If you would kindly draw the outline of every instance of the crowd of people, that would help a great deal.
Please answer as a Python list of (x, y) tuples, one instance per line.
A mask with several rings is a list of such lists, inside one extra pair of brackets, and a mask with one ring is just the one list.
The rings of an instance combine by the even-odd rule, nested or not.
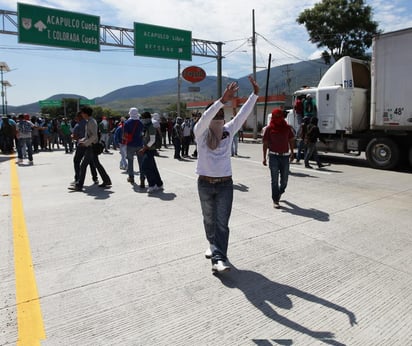
[(70, 121), (66, 118), (54, 119), (42, 118), (25, 114), (20, 114), (16, 116), (9, 115), (0, 119), (0, 149), (2, 153), (7, 154), (16, 152), (20, 155), (20, 147), (25, 158), (29, 150), (33, 153), (37, 153), (41, 151), (52, 151), (56, 149), (64, 148), (66, 153), (72, 153), (74, 149), (74, 143), (72, 137), (73, 128), (75, 124), (75, 120)]
[[(145, 111), (141, 115), (136, 107), (130, 108), (127, 116), (123, 117), (116, 123), (111, 123), (104, 117), (98, 122), (93, 116), (93, 109), (88, 106), (82, 107), (72, 121), (65, 119), (43, 119), (21, 114), (14, 118), (9, 116), (1, 119), (0, 128), (0, 142), (2, 153), (9, 154), (17, 150), (18, 158), (17, 163), (22, 165), (24, 158), (28, 159), (29, 165), (33, 165), (33, 153), (58, 149), (62, 146), (66, 153), (73, 153), (74, 179), (67, 189), (74, 192), (83, 192), (88, 166), (94, 183), (101, 188), (110, 188), (113, 184), (111, 178), (99, 159), (100, 153), (108, 153), (111, 147), (120, 153), (119, 168), (127, 173), (127, 182), (135, 186), (135, 176), (139, 175), (139, 187), (150, 194), (164, 189), (164, 183), (156, 163), (156, 157), (162, 148), (174, 147), (174, 159), (181, 160), (189, 157), (197, 160), (196, 172), (198, 176), (197, 187), (202, 212), (205, 235), (209, 245), (205, 253), (206, 258), (211, 259), (213, 272), (223, 272), (231, 269), (227, 255), (229, 240), (229, 221), (233, 200), (233, 187), (231, 157), (237, 155), (239, 137), (243, 137), (243, 126), (254, 107), (258, 97), (259, 87), (254, 79), (250, 77), (253, 92), (235, 115), (226, 123), (225, 118), (224, 105), (235, 97), (239, 86), (235, 83), (230, 83), (226, 88), (222, 97), (207, 106), (203, 114), (195, 113), (184, 119), (178, 116), (174, 119)], [(316, 114), (316, 104), (309, 95), (296, 101), (295, 110), (300, 127), (296, 137), (292, 128), (285, 120), (285, 112), (280, 108), (275, 108), (270, 115), (268, 126), (263, 129), (263, 166), (269, 166), (271, 179), (271, 195), (274, 208), (280, 208), (280, 200), (287, 187), (289, 172), (289, 165), (295, 158), (295, 142), (298, 137), (296, 157), (297, 163), (303, 156), (306, 168), (312, 168), (309, 164), (309, 159), (315, 160), (319, 167), (323, 167), (316, 152), (316, 143), (320, 136)], [(134, 162), (137, 157), (138, 173), (135, 172)], [(190, 155), (190, 147), (194, 149)]]

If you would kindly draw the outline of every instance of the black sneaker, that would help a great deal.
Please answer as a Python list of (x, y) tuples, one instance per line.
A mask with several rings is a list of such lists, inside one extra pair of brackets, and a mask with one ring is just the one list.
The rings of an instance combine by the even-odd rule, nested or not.
[(216, 263), (212, 263), (212, 271), (215, 272), (225, 272), (230, 271), (231, 267), (230, 266), (226, 261), (222, 260), (217, 260)]
[(111, 182), (105, 183), (103, 182), (102, 184), (98, 185), (100, 188), (110, 188), (112, 186)]
[(72, 185), (67, 188), (72, 191), (78, 192), (82, 191), (82, 188), (80, 186), (76, 185)]
[(136, 183), (135, 182), (133, 177), (128, 177), (127, 179), (127, 183), (128, 182), (132, 184)]

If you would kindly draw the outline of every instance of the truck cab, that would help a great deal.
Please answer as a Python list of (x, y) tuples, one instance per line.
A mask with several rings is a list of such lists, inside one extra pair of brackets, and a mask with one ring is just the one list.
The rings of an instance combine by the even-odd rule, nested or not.
[[(323, 138), (327, 144), (319, 143), (317, 145), (319, 151), (344, 153), (354, 155), (359, 155), (364, 152), (369, 163), (372, 167), (382, 169), (392, 169), (398, 164), (404, 151), (410, 150), (404, 156), (410, 155), (408, 160), (412, 161), (411, 135), (407, 128), (388, 123), (384, 124), (382, 120), (389, 116), (385, 112), (381, 115), (376, 113), (376, 95), (372, 94), (374, 91), (373, 84), (379, 71), (372, 71), (374, 60), (372, 63), (345, 56), (332, 65), (321, 79), (317, 87), (313, 88), (304, 88), (296, 91), (293, 98), (310, 93), (315, 100), (317, 108), (318, 125)], [(385, 102), (389, 104), (393, 97)], [(376, 126), (382, 122), (384, 126)], [(381, 80), (379, 85), (386, 82)]]

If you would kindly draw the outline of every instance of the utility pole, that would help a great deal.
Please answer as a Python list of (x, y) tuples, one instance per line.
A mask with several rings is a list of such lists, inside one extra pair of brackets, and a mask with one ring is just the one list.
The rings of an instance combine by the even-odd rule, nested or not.
[(3, 80), (4, 72), (9, 72), (10, 70), (6, 62), (0, 62), (1, 80), (1, 89), (2, 107), (2, 114), (5, 115), (5, 91), (4, 93), (5, 87), (3, 83), (5, 81)]
[(178, 59), (178, 86), (177, 109), (177, 116), (181, 117), (180, 116), (180, 109), (181, 91), (181, 74), (180, 69), (181, 71), (180, 59)]
[(288, 95), (290, 95), (291, 91), (290, 85), (291, 85), (290, 71), (291, 72), (294, 70), (289, 68), (289, 65), (287, 65), (286, 68), (286, 70), (282, 70), (283, 73), (286, 73), (286, 77), (287, 91)]
[[(252, 13), (252, 41), (253, 61), (253, 77), (256, 81), (256, 42), (255, 23), (255, 13), (253, 8)], [(253, 135), (254, 139), (257, 139), (257, 124), (258, 126), (257, 119), (257, 108), (255, 104), (254, 109), (254, 131)]]
[(265, 97), (265, 101), (263, 115), (263, 119), (262, 126), (265, 126), (266, 122), (267, 103), (268, 95), (269, 83), (270, 77), (271, 59), (271, 52), (269, 55), (268, 64), (267, 75), (266, 84)]
[(287, 92), (287, 97), (286, 102), (290, 102), (289, 101), (291, 98), (291, 83), (290, 72), (294, 71), (293, 70), (292, 68), (291, 70), (288, 64), (286, 67), (286, 70), (282, 70), (283, 73), (286, 73), (286, 78)]

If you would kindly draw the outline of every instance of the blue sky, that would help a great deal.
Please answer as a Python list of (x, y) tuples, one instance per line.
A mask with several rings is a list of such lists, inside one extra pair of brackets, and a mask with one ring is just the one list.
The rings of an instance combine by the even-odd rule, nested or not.
[[(223, 42), (223, 75), (238, 79), (252, 73), (253, 61), (252, 47), (250, 43), (252, 32), (252, 10), (255, 10), (255, 29), (257, 33), (256, 62), (258, 72), (267, 65), (270, 52), (272, 55), (272, 67), (318, 57), (319, 53), (315, 45), (309, 43), (305, 27), (296, 23), (296, 18), (301, 11), (314, 5), (317, 0), (261, 0), (244, 4), (236, 0), (152, 0), (148, 1), (124, 0), (67, 0), (35, 1), (25, 0), (24, 3), (99, 16), (101, 24), (133, 29), (134, 22), (157, 25), (191, 31), (193, 38), (206, 40)], [(65, 49), (32, 45), (18, 44), (16, 35), (0, 34), (0, 61), (7, 63), (11, 70), (3, 77), (13, 85), (7, 89), (8, 104), (15, 106), (39, 101), (60, 93), (70, 93), (79, 94), (91, 99), (104, 95), (116, 89), (133, 85), (139, 85), (158, 80), (177, 77), (177, 60), (136, 57), (131, 49), (101, 46), (101, 52), (74, 51)], [(367, 4), (373, 7), (374, 18), (379, 24), (380, 30), (389, 31), (412, 27), (412, 1), (408, 0), (366, 0)], [(208, 75), (216, 75), (216, 62), (214, 58), (194, 57), (192, 61), (181, 61), (181, 69), (191, 65), (201, 66)], [(17, 1), (0, 0), (0, 9), (5, 10), (17, 11)]]

